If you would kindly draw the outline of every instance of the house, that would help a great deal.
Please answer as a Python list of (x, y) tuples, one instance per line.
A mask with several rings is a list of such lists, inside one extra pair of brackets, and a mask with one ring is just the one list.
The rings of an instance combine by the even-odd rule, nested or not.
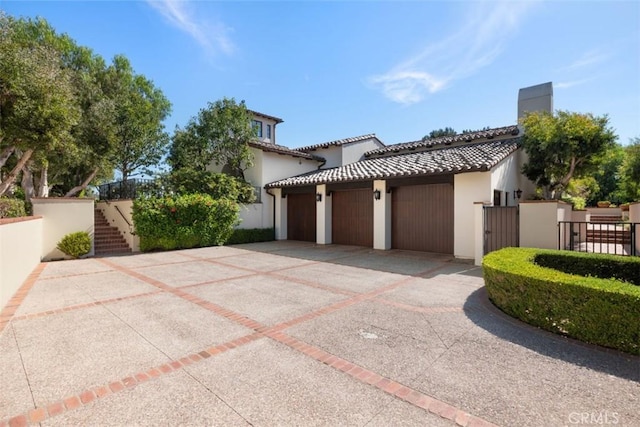
[[(533, 193), (535, 187), (519, 172), (527, 157), (520, 145), (522, 129), (514, 125), (451, 136), (413, 141), (386, 146), (373, 135), (369, 135), (289, 150), (288, 156), (295, 158), (296, 152), (311, 156), (306, 165), (310, 167), (315, 160), (319, 167), (265, 182), (266, 193), (274, 195), (275, 209), (274, 220), (277, 239), (304, 240), (325, 244), (330, 243), (361, 246), (384, 250), (390, 248), (451, 254), (462, 259), (477, 259), (478, 231), (474, 205), (480, 203), (508, 206), (517, 205), (519, 196)], [(553, 111), (553, 94), (551, 82), (519, 90), (518, 117), (528, 111)], [(270, 167), (263, 161), (260, 165), (262, 176), (287, 175), (282, 171), (268, 174), (265, 169)], [(262, 146), (263, 155), (270, 152)]]

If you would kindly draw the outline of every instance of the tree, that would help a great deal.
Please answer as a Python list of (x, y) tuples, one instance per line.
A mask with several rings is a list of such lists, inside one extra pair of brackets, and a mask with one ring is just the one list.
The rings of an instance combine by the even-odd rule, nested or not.
[(252, 157), (247, 143), (256, 137), (255, 131), (251, 126), (251, 115), (242, 100), (239, 104), (233, 99), (224, 98), (213, 103), (209, 103), (207, 108), (201, 109), (196, 117), (192, 117), (184, 129), (176, 128), (173, 138), (169, 158), (169, 162), (173, 170), (189, 167), (199, 171), (205, 170), (212, 162), (224, 166), (226, 171), (235, 176), (243, 177), (243, 171), (252, 165)]
[(457, 135), (457, 133), (453, 128), (449, 127), (444, 128), (432, 130), (428, 135), (426, 135), (422, 138), (423, 140), (432, 139), (445, 136), (453, 136)]
[(611, 201), (617, 204), (622, 202), (621, 198), (622, 196), (620, 189), (621, 177), (621, 170), (625, 156), (625, 152), (622, 146), (616, 143), (609, 149), (598, 159), (599, 167), (590, 176), (596, 184), (591, 192), (586, 196), (587, 206), (595, 206), (598, 201)]
[(104, 89), (106, 94), (114, 103), (114, 110), (115, 121), (114, 126), (115, 150), (111, 152), (110, 160), (122, 176), (122, 180), (126, 180), (131, 176), (159, 163), (165, 154), (169, 141), (169, 137), (164, 131), (163, 121), (170, 112), (171, 104), (159, 89), (154, 86), (152, 82), (145, 77), (135, 73), (126, 57), (117, 55), (106, 71)]
[(15, 20), (5, 15), (0, 15), (0, 168), (14, 155), (18, 160), (16, 164), (0, 183), (0, 195), (5, 194), (23, 169), (35, 160), (41, 163), (45, 161), (47, 153), (63, 150), (72, 140), (71, 131), (78, 121), (79, 113), (75, 100), (71, 76), (52, 43), (27, 38), (29, 31), (34, 25), (31, 21)]
[(585, 114), (563, 111), (559, 111), (554, 115), (548, 112), (537, 112), (526, 115), (522, 121), (525, 130), (522, 140), (523, 146), (528, 155), (528, 161), (523, 167), (523, 173), (541, 188), (545, 199), (560, 199), (563, 193), (574, 176), (579, 177), (594, 171), (602, 160), (602, 155), (614, 145), (617, 137), (608, 125), (608, 116), (596, 117), (589, 113)]
[(640, 201), (640, 137), (634, 137), (630, 144), (624, 148), (624, 161), (621, 170), (621, 175), (622, 179), (621, 190), (625, 197), (626, 201)]

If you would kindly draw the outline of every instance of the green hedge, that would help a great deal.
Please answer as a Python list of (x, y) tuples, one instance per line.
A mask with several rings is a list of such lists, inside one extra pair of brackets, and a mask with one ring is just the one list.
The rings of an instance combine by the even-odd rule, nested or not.
[[(505, 248), (488, 254), (483, 261), (483, 273), (490, 300), (505, 312), (528, 323), (553, 332), (573, 337), (583, 341), (617, 349), (634, 354), (640, 354), (640, 287), (614, 278), (598, 278), (594, 270), (588, 277), (567, 273), (535, 264), (535, 260), (566, 256), (569, 260), (554, 265), (565, 265), (575, 261), (576, 253), (526, 248)], [(619, 257), (608, 255), (590, 254), (586, 256), (593, 265), (617, 262), (635, 265), (639, 261), (631, 257)], [(581, 271), (587, 271), (585, 265)]]
[(233, 233), (233, 228), (238, 222), (239, 206), (236, 202), (225, 199), (215, 200), (211, 196), (202, 194), (192, 194), (183, 196), (139, 199), (134, 201), (133, 208), (133, 219), (136, 233), (140, 238), (140, 251), (161, 250), (168, 250), (211, 246), (224, 244)]
[(24, 200), (11, 198), (0, 198), (0, 218), (8, 218), (23, 217), (27, 215)]
[(540, 253), (535, 256), (534, 261), (537, 265), (562, 271), (566, 273), (584, 276), (592, 276), (605, 279), (609, 279), (613, 278), (640, 286), (640, 257), (624, 257), (612, 255), (572, 252), (563, 252), (561, 253)]
[(275, 240), (275, 228), (257, 228), (255, 229), (235, 229), (233, 233), (229, 239), (226, 243), (227, 245), (238, 244), (261, 242), (266, 242)]

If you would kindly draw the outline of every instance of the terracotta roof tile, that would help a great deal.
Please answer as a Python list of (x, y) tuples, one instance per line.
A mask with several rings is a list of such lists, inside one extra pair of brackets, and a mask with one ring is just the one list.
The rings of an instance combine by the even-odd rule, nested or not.
[(519, 131), (518, 126), (509, 126), (484, 130), (451, 136), (446, 136), (430, 139), (426, 139), (415, 141), (391, 145), (370, 151), (365, 153), (365, 157), (372, 157), (411, 151), (419, 149), (429, 148), (440, 145), (448, 145), (459, 142), (472, 142), (481, 139), (492, 139), (496, 137), (508, 135), (518, 135)]
[(353, 181), (367, 181), (377, 179), (431, 175), (447, 173), (459, 173), (489, 170), (519, 148), (520, 137), (494, 141), (490, 141), (452, 147), (436, 148), (426, 151), (367, 159), (336, 168), (319, 170), (267, 184), (266, 188), (273, 188), (334, 183)]
[[(373, 133), (360, 136), (341, 139), (339, 140), (332, 141), (296, 148), (296, 150), (301, 151), (311, 151), (322, 148), (327, 148), (331, 146), (339, 146), (350, 143), (368, 140), (369, 139), (377, 139), (376, 135)], [(378, 140), (383, 146), (385, 144)]]
[(259, 149), (266, 152), (271, 152), (284, 155), (288, 155), (294, 157), (303, 158), (323, 162), (326, 160), (322, 157), (299, 151), (291, 149), (287, 147), (260, 141), (256, 140), (248, 143), (249, 146)]

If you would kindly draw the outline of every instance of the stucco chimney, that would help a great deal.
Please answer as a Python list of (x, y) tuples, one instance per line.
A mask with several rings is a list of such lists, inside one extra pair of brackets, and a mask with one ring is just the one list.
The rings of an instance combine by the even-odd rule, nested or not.
[(520, 89), (518, 97), (518, 121), (523, 118), (526, 112), (546, 111), (552, 113), (553, 113), (553, 89), (552, 82), (551, 82), (541, 84)]

